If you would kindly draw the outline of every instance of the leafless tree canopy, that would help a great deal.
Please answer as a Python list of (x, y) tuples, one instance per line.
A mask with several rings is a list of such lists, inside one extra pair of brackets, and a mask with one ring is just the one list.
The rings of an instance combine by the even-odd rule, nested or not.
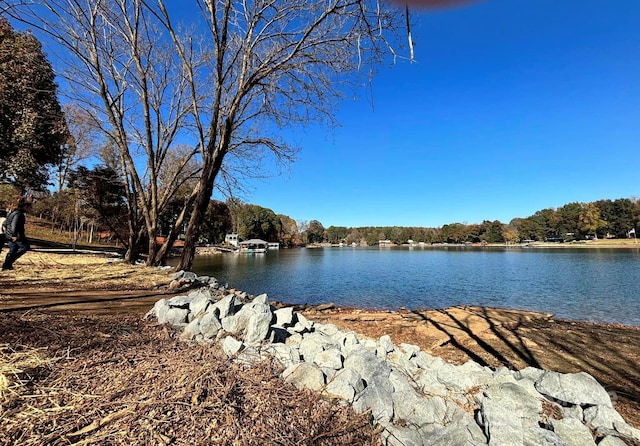
[[(185, 202), (185, 208), (176, 221), (176, 229), (188, 219), (187, 241), (180, 267), (190, 267), (199, 227), (215, 185), (224, 179), (238, 180), (238, 165), (247, 175), (259, 175), (263, 154), (271, 154), (281, 163), (293, 161), (297, 148), (280, 136), (280, 129), (315, 122), (334, 123), (332, 112), (344, 94), (356, 91), (382, 61), (395, 59), (405, 21), (404, 10), (372, 0), (198, 0), (178, 5), (162, 0), (30, 0), (4, 12), (47, 34), (59, 45), (57, 65), (64, 68), (65, 91), (70, 100), (93, 115), (106, 136), (115, 143), (132, 201), (138, 203), (150, 243), (149, 263), (160, 262), (178, 232), (169, 233), (169, 243), (158, 251), (154, 243), (159, 215), (185, 181), (181, 169), (196, 160), (198, 179)], [(136, 234), (136, 209), (131, 209), (131, 233)], [(167, 157), (180, 144), (193, 148)]]

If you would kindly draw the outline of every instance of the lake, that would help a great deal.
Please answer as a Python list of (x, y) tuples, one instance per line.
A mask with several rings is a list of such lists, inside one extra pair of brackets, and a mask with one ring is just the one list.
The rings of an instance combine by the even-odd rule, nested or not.
[(197, 256), (192, 269), (196, 274), (213, 276), (232, 287), (254, 294), (267, 293), (270, 299), (292, 304), (310, 304), (333, 303), (339, 306), (379, 309), (411, 309), (444, 308), (457, 305), (473, 305), (531, 310), (554, 313), (556, 317), (599, 322), (618, 323), (640, 326), (640, 249), (575, 248), (479, 248), (461, 247), (425, 248), (342, 248), (272, 250), (265, 254), (250, 255), (225, 253), (221, 255)]

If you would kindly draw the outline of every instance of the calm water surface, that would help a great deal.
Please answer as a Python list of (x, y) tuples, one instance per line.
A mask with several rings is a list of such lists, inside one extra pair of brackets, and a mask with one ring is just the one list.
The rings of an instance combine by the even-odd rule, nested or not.
[(497, 249), (449, 248), (445, 249), (373, 248), (345, 248), (281, 249), (258, 255), (230, 254), (196, 257), (192, 271), (199, 275), (209, 275), (251, 294), (267, 293), (270, 299), (293, 304), (315, 304), (332, 302), (339, 306), (391, 309), (405, 307), (409, 309), (442, 308), (457, 305), (477, 305), (551, 312), (558, 317), (582, 320), (640, 325), (640, 249), (535, 249), (531, 248)]

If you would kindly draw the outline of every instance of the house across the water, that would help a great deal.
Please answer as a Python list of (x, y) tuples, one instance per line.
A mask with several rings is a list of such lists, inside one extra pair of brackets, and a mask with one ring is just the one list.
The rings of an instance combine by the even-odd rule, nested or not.
[(238, 234), (233, 233), (231, 234), (226, 234), (225, 239), (225, 244), (231, 245), (237, 247), (238, 247)]
[(267, 252), (268, 248), (268, 242), (260, 239), (250, 239), (238, 243), (239, 251), (241, 253), (249, 253), (247, 254), (256, 253), (263, 253)]

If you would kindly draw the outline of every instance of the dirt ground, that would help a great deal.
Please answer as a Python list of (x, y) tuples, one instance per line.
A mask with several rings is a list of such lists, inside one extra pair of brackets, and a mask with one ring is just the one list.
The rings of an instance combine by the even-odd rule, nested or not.
[[(452, 363), (461, 364), (470, 359), (484, 365), (516, 369), (532, 366), (566, 373), (584, 371), (590, 373), (610, 392), (621, 415), (634, 427), (640, 427), (640, 328), (555, 319), (553, 315), (511, 310), (477, 307), (456, 307), (445, 309), (381, 311), (337, 307), (327, 304), (314, 307), (296, 307), (309, 318), (319, 322), (330, 323), (372, 338), (389, 335), (395, 344), (411, 343)], [(170, 273), (166, 271), (122, 264), (102, 255), (76, 254), (40, 251), (30, 253), (17, 263), (15, 271), (3, 271), (0, 276), (0, 321), (23, 321), (19, 324), (13, 323), (9, 331), (0, 329), (0, 346), (19, 340), (26, 345), (35, 323), (51, 327), (48, 339), (74, 336), (58, 331), (77, 325), (78, 330), (88, 330), (100, 339), (111, 342), (124, 330), (120, 321), (127, 320), (127, 336), (157, 299), (182, 291), (169, 291)], [(163, 333), (163, 341), (155, 347), (152, 356), (155, 362), (171, 335), (147, 324), (140, 330)], [(369, 431), (352, 444), (367, 444)], [(145, 346), (134, 355), (148, 355), (149, 344), (140, 343)], [(33, 348), (47, 348), (46, 342), (31, 342)], [(183, 349), (170, 343), (170, 356)], [(95, 423), (99, 415), (110, 416), (106, 411), (90, 417)], [(99, 335), (91, 331), (90, 326), (100, 326)], [(127, 363), (140, 362), (140, 357), (131, 357)], [(91, 343), (78, 334), (77, 342)], [(55, 355), (60, 355), (64, 343), (60, 343)], [(132, 351), (122, 351), (121, 356), (133, 355)], [(163, 436), (169, 438), (174, 434), (158, 431)], [(79, 364), (89, 360), (80, 354)], [(130, 314), (133, 318), (124, 318), (123, 314)], [(125, 420), (131, 415), (125, 414), (121, 416)], [(107, 420), (114, 426), (119, 426), (112, 420)], [(76, 431), (83, 427), (74, 425)]]

